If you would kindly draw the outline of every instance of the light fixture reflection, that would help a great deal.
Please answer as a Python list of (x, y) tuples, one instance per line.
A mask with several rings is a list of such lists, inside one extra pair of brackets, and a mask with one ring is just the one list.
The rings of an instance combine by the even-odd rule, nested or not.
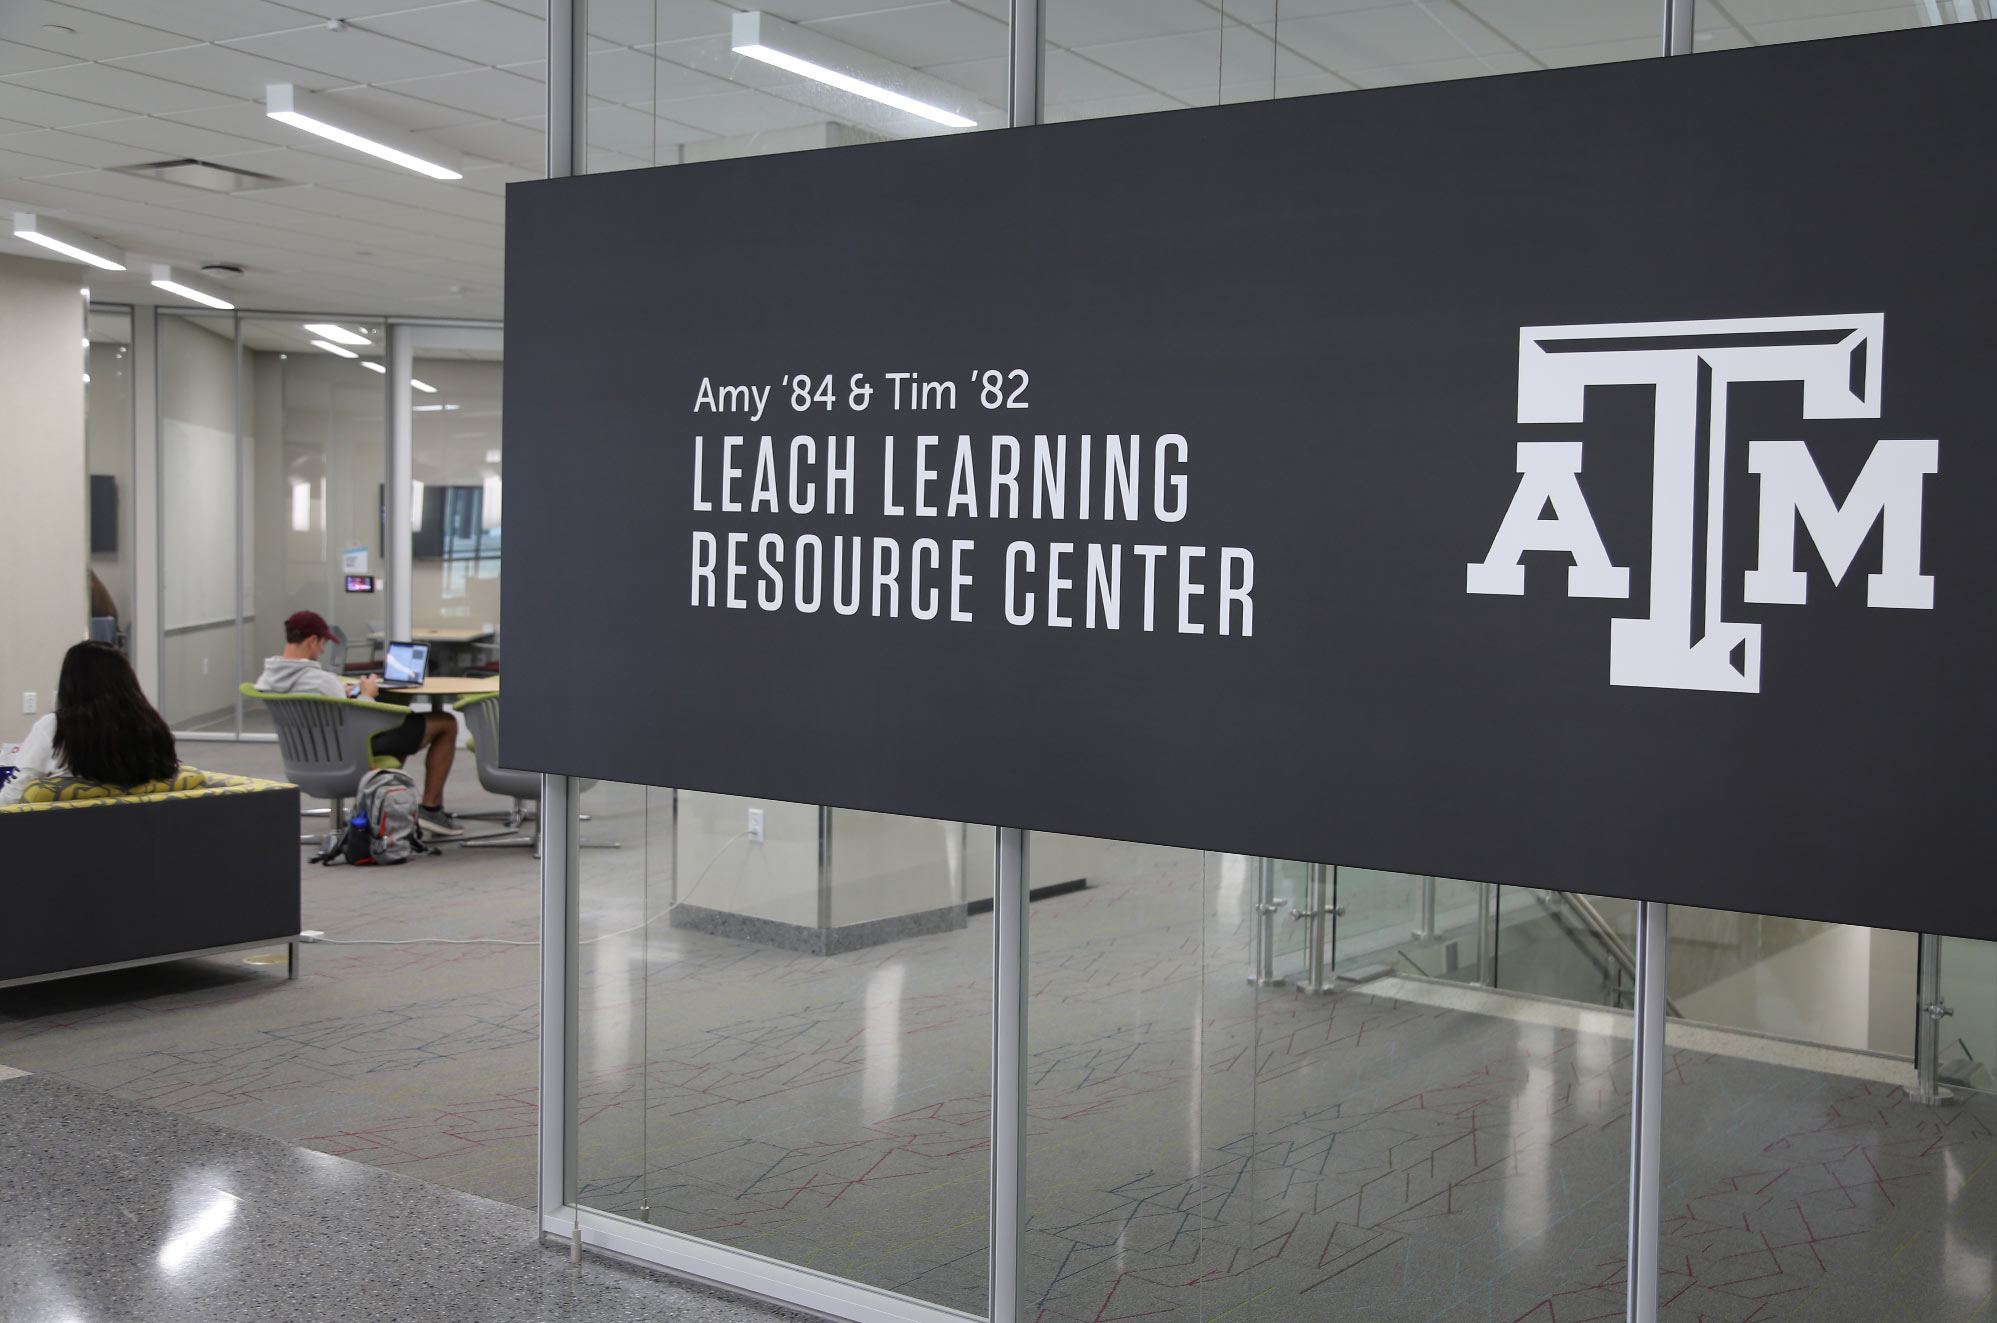
[(315, 339), (311, 343), (316, 347), (325, 351), (347, 359), (358, 359), (359, 356), (352, 351), (342, 346), (326, 340)]
[(909, 87), (943, 89), (948, 86), (935, 79), (759, 11), (742, 11), (732, 18), (731, 49), (736, 53), (949, 128), (958, 129), (975, 128), (976, 120), (887, 86), (880, 79), (890, 79)]
[(218, 310), (233, 310), (235, 305), (210, 292), (187, 283), (169, 266), (157, 263), (151, 270), (151, 284), (155, 287)]
[(211, 1196), (197, 1212), (183, 1224), (158, 1252), (157, 1261), (161, 1268), (170, 1273), (178, 1272), (215, 1236), (228, 1227), (235, 1217), (239, 1200), (231, 1194), (210, 1188)]
[(344, 345), (357, 346), (367, 346), (371, 341), (364, 335), (357, 334), (337, 325), (328, 323), (318, 324), (304, 324), (304, 329), (319, 337)]
[(370, 360), (362, 360), (362, 366), (377, 373), (386, 374), (386, 367), (377, 362)]
[(427, 393), (437, 393), (437, 388), (420, 380), (412, 378), (409, 384), (415, 389)]

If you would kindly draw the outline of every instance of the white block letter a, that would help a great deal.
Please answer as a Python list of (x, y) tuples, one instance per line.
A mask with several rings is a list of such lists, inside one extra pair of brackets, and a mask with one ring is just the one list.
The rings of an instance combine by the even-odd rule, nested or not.
[[(1628, 598), (1629, 569), (1612, 565), (1576, 478), (1582, 467), (1582, 442), (1562, 442), (1520, 442), (1517, 451), (1518, 488), (1485, 561), (1467, 565), (1467, 593), (1523, 596), (1526, 576), (1519, 557), (1526, 551), (1568, 552), (1575, 561), (1568, 574), (1569, 597)], [(1541, 511), (1550, 504), (1553, 518), (1540, 518)]]

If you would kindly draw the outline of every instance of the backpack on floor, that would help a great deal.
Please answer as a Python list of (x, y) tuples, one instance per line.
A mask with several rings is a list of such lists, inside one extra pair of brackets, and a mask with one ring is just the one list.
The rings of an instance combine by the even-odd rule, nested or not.
[(405, 862), (412, 854), (428, 852), (417, 823), (418, 794), (414, 780), (398, 768), (376, 768), (364, 777), (357, 793), (354, 811), (339, 846), (349, 864), (397, 864)]

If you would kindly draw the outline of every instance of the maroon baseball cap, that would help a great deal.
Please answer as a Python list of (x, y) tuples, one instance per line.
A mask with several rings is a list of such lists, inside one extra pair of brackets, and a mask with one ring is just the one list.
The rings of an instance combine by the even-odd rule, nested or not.
[(300, 610), (288, 617), (285, 623), (286, 637), (296, 636), (300, 639), (318, 637), (334, 641), (336, 637), (322, 616), (310, 610)]

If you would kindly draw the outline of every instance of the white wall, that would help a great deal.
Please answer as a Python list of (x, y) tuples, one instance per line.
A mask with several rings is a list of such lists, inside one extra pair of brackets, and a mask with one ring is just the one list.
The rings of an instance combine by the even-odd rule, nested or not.
[(4, 456), (4, 479), (0, 481), (0, 563), (7, 582), (0, 622), (0, 734), (17, 739), (35, 719), (21, 714), (22, 692), (36, 691), (41, 711), (52, 710), (62, 654), (87, 634), (87, 500), (82, 339), (85, 320), (83, 267), (0, 255), (0, 456)]
[[(183, 724), (235, 704), (237, 683), (235, 625), (236, 545), (235, 353), (229, 321), (164, 317), (159, 327), (161, 608), (163, 639), (160, 709), (170, 724)], [(250, 456), (245, 452), (243, 481), (251, 481)], [(245, 603), (253, 602), (253, 585), (245, 583)]]

